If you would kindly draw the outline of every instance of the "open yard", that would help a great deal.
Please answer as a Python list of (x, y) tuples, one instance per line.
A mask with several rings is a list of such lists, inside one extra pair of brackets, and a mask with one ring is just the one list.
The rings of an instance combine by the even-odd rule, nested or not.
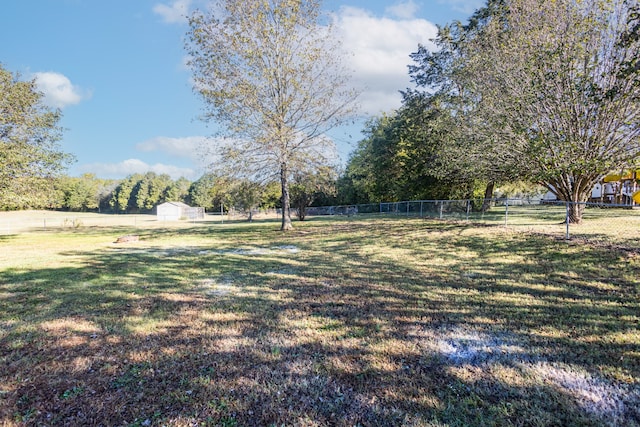
[[(569, 241), (486, 226), (401, 217), (363, 218), (316, 218), (283, 235), (275, 221), (240, 223), (157, 224), (144, 229), (131, 224), (48, 228), (21, 234), (0, 234), (0, 425), (235, 426), (629, 426), (640, 425), (640, 254), (636, 251)], [(116, 237), (136, 233), (141, 241), (115, 244)]]

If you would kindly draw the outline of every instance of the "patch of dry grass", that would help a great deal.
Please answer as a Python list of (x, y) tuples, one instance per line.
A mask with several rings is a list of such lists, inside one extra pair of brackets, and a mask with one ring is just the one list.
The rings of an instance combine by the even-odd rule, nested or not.
[(635, 425), (640, 423), (640, 259), (632, 254), (486, 227), (410, 219), (349, 219), (341, 221), (326, 219), (300, 224), (292, 233), (279, 233), (275, 222), (215, 225), (209, 224), (142, 230), (139, 243), (113, 245), (113, 235), (127, 230), (110, 228), (62, 230), (6, 237), (0, 262), (0, 365), (0, 425), (223, 425), (377, 426), (550, 425)]

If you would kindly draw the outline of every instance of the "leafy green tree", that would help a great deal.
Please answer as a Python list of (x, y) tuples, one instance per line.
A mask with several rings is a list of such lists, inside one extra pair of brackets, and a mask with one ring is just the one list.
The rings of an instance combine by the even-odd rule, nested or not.
[(61, 138), (62, 130), (58, 125), (61, 115), (60, 110), (52, 110), (43, 103), (43, 94), (37, 90), (35, 81), (20, 81), (19, 76), (7, 71), (0, 63), (0, 209), (17, 209), (33, 207), (44, 207), (50, 203), (47, 193), (52, 193), (52, 185), (55, 177), (59, 175), (73, 159), (71, 155), (61, 152), (58, 142)]
[(169, 175), (165, 174), (157, 174), (154, 172), (146, 172), (133, 188), (131, 197), (135, 198), (135, 207), (139, 210), (149, 212), (157, 205), (166, 201), (165, 197), (167, 190), (174, 184)]
[(228, 208), (232, 206), (240, 210), (248, 213), (251, 221), (253, 218), (253, 209), (260, 207), (274, 207), (276, 202), (279, 198), (279, 184), (275, 182), (264, 184), (257, 183), (246, 180), (218, 176), (212, 173), (207, 173), (191, 185), (189, 191), (189, 197), (193, 204), (203, 207), (208, 210), (213, 211), (220, 211), (224, 206)]
[(270, 181), (263, 185), (263, 189), (259, 206), (265, 209), (270, 209), (280, 207), (279, 203), (281, 202), (281, 190), (280, 183), (276, 181)]
[(132, 190), (130, 198), (131, 199), (135, 200), (135, 211), (139, 212), (145, 210), (149, 199), (149, 193), (151, 189), (152, 184), (151, 180), (154, 179), (148, 174), (152, 174), (155, 178), (155, 173), (149, 172), (136, 182)]
[(191, 186), (191, 182), (184, 177), (180, 177), (179, 179), (169, 184), (165, 191), (163, 198), (167, 201), (175, 201), (188, 202), (189, 194), (189, 190)]
[(191, 185), (189, 189), (189, 199), (193, 205), (205, 208), (205, 210), (213, 210), (215, 203), (215, 182), (216, 180), (214, 175), (210, 173), (204, 175), (194, 182)]
[(57, 189), (62, 192), (62, 199), (60, 207), (67, 210), (74, 211), (93, 211), (99, 209), (99, 194), (102, 184), (102, 180), (97, 179), (94, 174), (84, 174), (80, 177), (62, 177), (57, 180)]
[(264, 188), (261, 184), (247, 180), (241, 180), (234, 183), (230, 194), (230, 198), (233, 205), (240, 210), (247, 213), (249, 222), (252, 222), (254, 210), (259, 206)]
[(333, 151), (333, 144), (325, 135), (327, 131), (342, 123), (354, 113), (353, 103), (356, 93), (347, 86), (348, 74), (339, 61), (340, 45), (332, 35), (331, 25), (320, 27), (320, 0), (219, 0), (209, 13), (198, 12), (191, 16), (187, 45), (196, 90), (203, 98), (206, 108), (204, 118), (224, 125), (224, 133), (233, 141), (220, 147), (221, 162), (237, 175), (239, 172), (252, 181), (267, 182), (277, 177), (281, 185), (282, 230), (291, 229), (289, 185), (291, 175), (304, 165), (327, 164), (327, 151)]
[(294, 175), (291, 187), (291, 196), (292, 204), (300, 221), (304, 221), (307, 214), (307, 208), (311, 206), (319, 197), (335, 194), (336, 190), (337, 173), (336, 168), (327, 166), (314, 171), (305, 173), (301, 172)]
[(117, 187), (119, 184), (119, 180), (107, 179), (101, 179), (100, 184), (97, 195), (98, 203), (98, 212), (105, 212), (113, 210), (110, 204), (111, 199), (112, 199)]
[(469, 41), (480, 37), (488, 24), (494, 20), (503, 22), (507, 14), (505, 0), (489, 0), (486, 6), (476, 11), (465, 25), (457, 21), (439, 28), (438, 35), (434, 41), (438, 48), (434, 53), (422, 45), (411, 56), (415, 63), (409, 66), (410, 77), (423, 91), (409, 90), (404, 93), (404, 108), (414, 109), (424, 107), (430, 120), (423, 121), (430, 132), (430, 155), (427, 166), (432, 176), (448, 182), (462, 191), (457, 191), (457, 197), (468, 198), (477, 193), (479, 185), (485, 185), (483, 210), (487, 209), (496, 183), (522, 179), (520, 172), (523, 160), (514, 155), (508, 147), (508, 141), (498, 140), (499, 132), (478, 132), (475, 114), (478, 101), (473, 85), (468, 82), (468, 74), (472, 72), (470, 65), (476, 52), (469, 45)]
[[(109, 203), (110, 207), (117, 213), (127, 213), (137, 208), (134, 189), (142, 179), (142, 174), (134, 174), (127, 177), (116, 186)], [(131, 197), (133, 193), (134, 197)]]
[(148, 172), (144, 174), (134, 174), (129, 176), (120, 182), (113, 191), (108, 205), (114, 210), (121, 213), (128, 212), (149, 212), (156, 206), (166, 201), (182, 201), (167, 197), (168, 195), (175, 194), (188, 194), (188, 190), (189, 182), (184, 179), (174, 182), (168, 174), (158, 174), (154, 172)]
[(206, 173), (192, 184), (189, 190), (189, 197), (192, 203), (197, 206), (203, 207), (207, 210), (219, 211), (230, 204), (230, 194), (232, 190), (231, 179), (220, 177), (212, 173)]
[[(450, 118), (448, 111), (443, 111), (434, 105), (435, 99), (415, 93), (405, 97), (404, 105), (395, 112), (370, 121), (364, 132), (365, 138), (360, 141), (357, 148), (350, 158), (344, 175), (339, 182), (342, 203), (361, 203), (424, 199), (442, 199), (471, 197), (478, 179), (470, 174), (444, 173), (440, 165), (442, 147), (450, 137)], [(350, 197), (344, 196), (348, 192)]]

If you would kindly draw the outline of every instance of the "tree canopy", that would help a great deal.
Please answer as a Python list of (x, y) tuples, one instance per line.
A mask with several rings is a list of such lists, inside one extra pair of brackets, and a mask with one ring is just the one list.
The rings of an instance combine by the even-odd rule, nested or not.
[(183, 178), (173, 181), (168, 174), (157, 174), (154, 172), (148, 172), (145, 174), (136, 174), (130, 175), (123, 180), (113, 189), (109, 202), (109, 206), (116, 212), (122, 213), (141, 212), (150, 212), (155, 206), (166, 201), (188, 201), (190, 183)]
[(289, 180), (301, 165), (326, 164), (334, 153), (333, 143), (326, 136), (327, 131), (340, 124), (354, 112), (353, 102), (357, 94), (348, 86), (349, 74), (340, 63), (340, 44), (332, 34), (332, 25), (320, 25), (320, 2), (316, 0), (220, 0), (207, 12), (196, 12), (191, 16), (187, 45), (196, 90), (202, 97), (205, 104), (204, 120), (214, 121), (223, 126), (223, 134), (231, 139), (229, 143), (220, 145), (221, 163), (234, 173), (242, 172), (253, 180), (269, 180), (277, 176), (282, 186), (282, 230), (291, 228), (289, 189)]
[(449, 158), (454, 153), (450, 148), (456, 134), (454, 118), (448, 108), (443, 107), (437, 97), (427, 96), (418, 92), (406, 93), (403, 106), (395, 111), (372, 120), (367, 125), (364, 131), (365, 138), (361, 140), (350, 158), (344, 175), (339, 182), (340, 193), (344, 203), (365, 203), (389, 201), (464, 198), (473, 198), (484, 182), (473, 174), (479, 169), (474, 165), (467, 165), (462, 162), (452, 163)]
[(335, 186), (337, 179), (337, 168), (326, 166), (313, 171), (299, 171), (294, 175), (291, 190), (291, 194), (292, 204), (296, 211), (296, 215), (300, 221), (304, 221), (307, 215), (307, 209), (311, 206), (318, 200), (325, 201), (334, 196), (336, 190)]

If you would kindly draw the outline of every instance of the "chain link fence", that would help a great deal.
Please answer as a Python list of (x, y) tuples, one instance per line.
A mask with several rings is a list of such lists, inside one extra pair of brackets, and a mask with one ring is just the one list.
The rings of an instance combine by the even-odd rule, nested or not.
[[(106, 227), (128, 229), (147, 229), (173, 227), (190, 227), (196, 224), (213, 224), (248, 220), (249, 212), (235, 209), (231, 209), (223, 213), (217, 212), (210, 212), (206, 213), (200, 208), (193, 208), (185, 212), (178, 220), (165, 216), (158, 216), (154, 214), (112, 214), (51, 211), (16, 211), (0, 212), (0, 236), (32, 232), (94, 228)], [(252, 211), (252, 219), (259, 220), (277, 218), (281, 211), (274, 209), (257, 209)]]
[[(332, 216), (345, 218), (375, 216), (425, 218), (447, 221), (459, 221), (474, 224), (507, 227), (513, 229), (548, 235), (558, 238), (577, 241), (584, 240), (640, 251), (640, 206), (599, 203), (584, 203), (582, 224), (571, 224), (567, 220), (571, 205), (564, 202), (544, 202), (538, 199), (493, 199), (486, 202), (482, 200), (425, 200), (308, 208), (307, 215), (312, 216)], [(141, 229), (163, 227), (191, 227), (195, 222), (204, 224), (223, 223), (229, 220), (245, 220), (245, 215), (217, 215), (207, 214), (202, 220), (167, 222), (158, 220), (156, 216), (143, 214), (133, 215), (95, 214), (44, 211), (32, 212), (4, 212), (0, 214), (0, 236), (26, 232), (95, 227), (107, 227), (127, 229)], [(276, 213), (266, 214), (253, 215), (256, 220), (277, 218)]]
[(204, 221), (204, 219), (186, 219), (182, 221), (164, 221), (151, 214), (111, 214), (83, 213), (48, 211), (16, 211), (0, 213), (0, 235), (8, 235), (36, 231), (43, 231), (81, 229), (101, 227), (107, 227), (129, 229), (162, 227), (168, 224), (192, 224), (196, 222)]
[(308, 215), (340, 215), (353, 216), (374, 215), (399, 216), (458, 221), (464, 221), (477, 224), (502, 226), (529, 232), (545, 234), (568, 240), (584, 239), (593, 242), (615, 245), (640, 251), (640, 206), (621, 205), (598, 203), (580, 203), (584, 209), (581, 224), (572, 224), (568, 219), (572, 204), (565, 202), (549, 202), (536, 199), (493, 199), (488, 201), (480, 200), (426, 200), (309, 208)]

